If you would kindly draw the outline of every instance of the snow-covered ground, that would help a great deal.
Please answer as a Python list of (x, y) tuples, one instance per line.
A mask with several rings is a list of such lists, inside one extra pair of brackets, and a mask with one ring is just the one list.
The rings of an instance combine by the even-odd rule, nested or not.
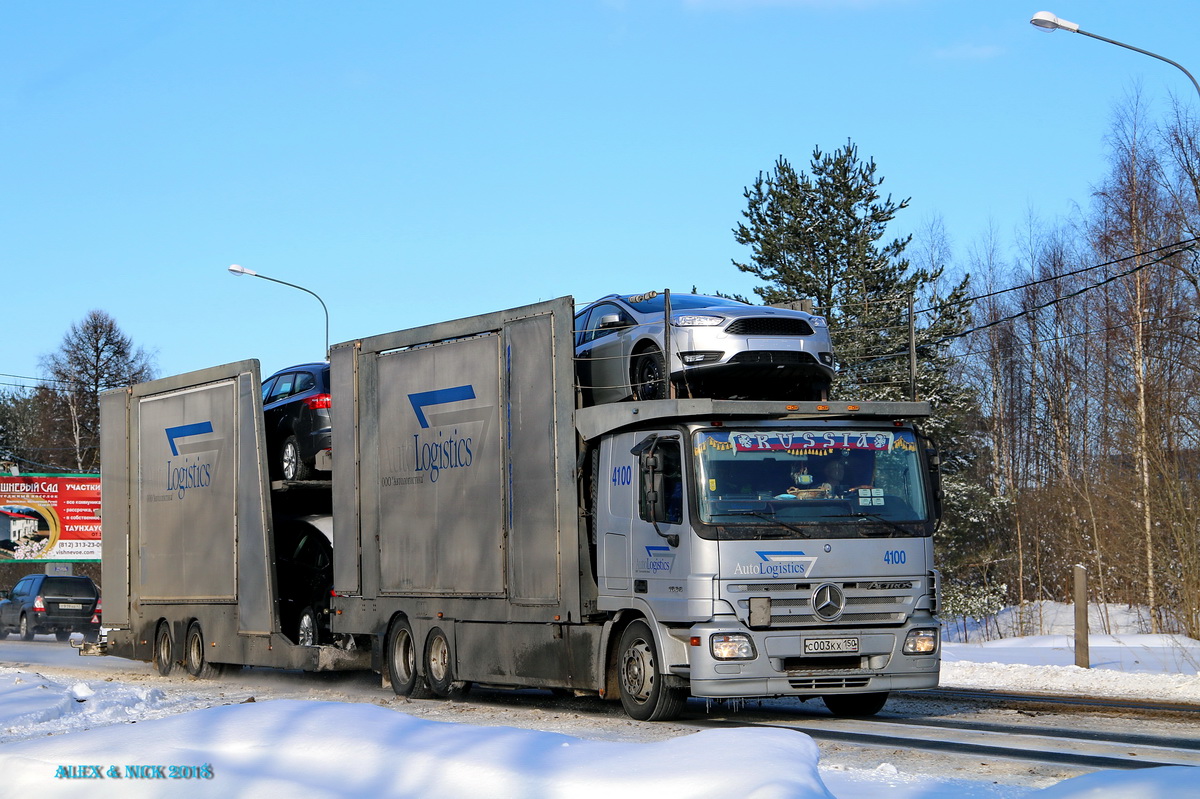
[[(681, 730), (664, 738), (663, 726), (625, 722), (621, 732), (588, 730), (586, 718), (567, 726), (547, 717), (545, 729), (571, 729), (572, 733), (446, 722), (405, 713), (404, 703), (380, 692), (373, 702), (285, 699), (251, 702), (209, 688), (207, 683), (152, 678), (149, 667), (115, 659), (87, 659), (79, 680), (69, 674), (74, 651), (48, 637), (33, 643), (0, 642), (0, 799), (11, 797), (421, 797), (488, 799), (492, 797), (610, 797), (617, 795), (775, 799), (807, 799), (811, 797), (915, 799), (998, 797), (1005, 799), (1103, 799), (1200, 797), (1200, 772), (1189, 767), (1097, 772), (1039, 790), (994, 784), (984, 776), (905, 773), (886, 762), (871, 770), (821, 765), (819, 747), (806, 734), (782, 729)], [(1129, 696), (1200, 703), (1200, 642), (1180, 637), (1123, 632), (1091, 638), (1092, 670), (1076, 668), (1069, 638), (1056, 622), (1041, 627), (1041, 635), (945, 645), (943, 685), (955, 687), (1075, 692), (1087, 696)]]

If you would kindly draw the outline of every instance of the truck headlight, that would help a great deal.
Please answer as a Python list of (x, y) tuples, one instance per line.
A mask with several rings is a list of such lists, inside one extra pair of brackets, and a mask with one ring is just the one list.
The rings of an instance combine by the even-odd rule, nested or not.
[(938, 647), (939, 633), (937, 628), (927, 629), (910, 629), (903, 645), (903, 653), (908, 655), (935, 653)]
[(756, 658), (756, 652), (752, 641), (748, 635), (743, 633), (713, 634), (710, 639), (710, 650), (714, 659), (721, 660), (750, 660)]

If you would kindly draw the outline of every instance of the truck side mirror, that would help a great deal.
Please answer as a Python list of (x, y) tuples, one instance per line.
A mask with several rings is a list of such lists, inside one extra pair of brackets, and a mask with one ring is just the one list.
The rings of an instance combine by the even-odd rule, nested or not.
[(920, 434), (920, 440), (925, 444), (928, 468), (929, 482), (932, 494), (932, 501), (935, 518), (940, 520), (943, 512), (943, 492), (940, 473), (941, 457), (936, 444), (930, 437)]

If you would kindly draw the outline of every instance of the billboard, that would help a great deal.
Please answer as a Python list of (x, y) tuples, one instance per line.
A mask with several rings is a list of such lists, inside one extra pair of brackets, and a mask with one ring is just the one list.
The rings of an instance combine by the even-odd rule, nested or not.
[(0, 560), (48, 560), (99, 561), (101, 552), (100, 495), (100, 475), (47, 475), (0, 476)]

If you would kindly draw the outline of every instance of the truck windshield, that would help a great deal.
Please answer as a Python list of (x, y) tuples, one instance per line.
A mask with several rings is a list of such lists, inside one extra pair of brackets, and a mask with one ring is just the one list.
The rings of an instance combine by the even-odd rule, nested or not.
[(718, 538), (908, 536), (931, 536), (934, 525), (926, 498), (924, 461), (913, 430), (900, 428), (845, 428), (815, 427), (702, 430), (694, 434), (700, 535)]

